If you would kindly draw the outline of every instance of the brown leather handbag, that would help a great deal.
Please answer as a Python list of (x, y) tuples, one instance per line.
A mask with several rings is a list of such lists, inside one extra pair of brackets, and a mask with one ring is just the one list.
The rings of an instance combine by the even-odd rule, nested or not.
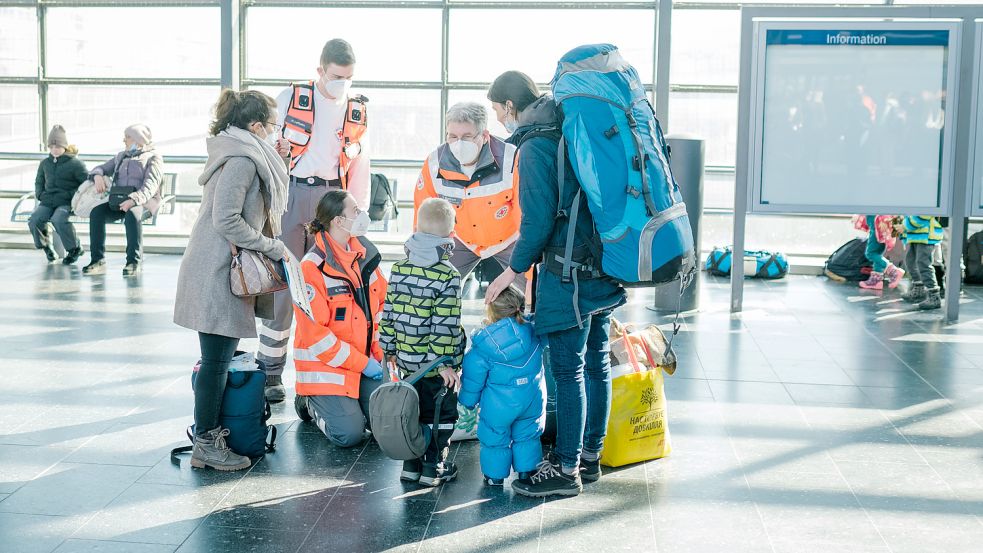
[(231, 292), (238, 297), (254, 297), (284, 290), (288, 287), (286, 280), (280, 273), (276, 262), (260, 252), (238, 248), (230, 243), (232, 254), (230, 277)]

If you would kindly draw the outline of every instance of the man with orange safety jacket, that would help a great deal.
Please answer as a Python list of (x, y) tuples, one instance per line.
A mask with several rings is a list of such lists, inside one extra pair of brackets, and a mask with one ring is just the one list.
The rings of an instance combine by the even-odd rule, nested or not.
[[(368, 209), (370, 190), (370, 161), (368, 153), (366, 97), (349, 94), (354, 70), (355, 58), (351, 46), (341, 38), (326, 42), (321, 54), (317, 80), (292, 84), (277, 96), (278, 123), (282, 125), (282, 137), (277, 146), (279, 153), (290, 158), (289, 196), (288, 209), (282, 219), (282, 240), (296, 259), (300, 259), (313, 244), (313, 238), (303, 227), (313, 219), (317, 203), (328, 190), (340, 189), (349, 191), (361, 209)], [(258, 359), (264, 363), (267, 376), (266, 397), (272, 403), (282, 402), (286, 398), (282, 380), (290, 336), (293, 309), (289, 291), (275, 293), (273, 319), (263, 319), (259, 334)]]
[[(415, 213), (426, 198), (438, 197), (449, 201), (456, 209), (455, 247), (449, 262), (466, 278), (483, 259), (493, 259), (503, 270), (508, 266), (514, 244), (518, 237), (521, 217), (518, 199), (518, 177), (515, 171), (517, 148), (491, 135), (487, 129), (487, 111), (480, 103), (462, 102), (451, 107), (446, 114), (446, 142), (429, 155), (423, 166), (414, 194)], [(523, 285), (523, 274), (518, 277), (519, 286)]]

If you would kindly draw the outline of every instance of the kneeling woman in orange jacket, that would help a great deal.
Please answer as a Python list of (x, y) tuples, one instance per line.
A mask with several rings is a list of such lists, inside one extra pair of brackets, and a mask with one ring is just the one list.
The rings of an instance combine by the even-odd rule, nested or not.
[(382, 313), (387, 283), (379, 268), (381, 256), (377, 248), (364, 236), (369, 223), (368, 214), (358, 208), (353, 196), (346, 191), (334, 190), (324, 195), (317, 206), (315, 219), (307, 229), (314, 237), (314, 245), (301, 261), (307, 297), (312, 307), (313, 320), (295, 307), (297, 326), (294, 343), (294, 360), (297, 376), (295, 407), (300, 418), (307, 421), (313, 420), (331, 442), (340, 447), (356, 446), (364, 441), (370, 394), (380, 385), (383, 372), (382, 351), (378, 342), (378, 324)]

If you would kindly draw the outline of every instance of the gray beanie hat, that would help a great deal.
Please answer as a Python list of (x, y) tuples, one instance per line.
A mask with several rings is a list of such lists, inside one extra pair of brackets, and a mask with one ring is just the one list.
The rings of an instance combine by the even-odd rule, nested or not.
[(124, 132), (125, 135), (135, 141), (136, 144), (141, 147), (149, 145), (152, 143), (152, 134), (150, 130), (146, 125), (140, 124), (135, 124), (128, 127)]
[(61, 125), (54, 125), (49, 134), (47, 144), (49, 146), (57, 146), (63, 148), (68, 148), (68, 143), (66, 131)]

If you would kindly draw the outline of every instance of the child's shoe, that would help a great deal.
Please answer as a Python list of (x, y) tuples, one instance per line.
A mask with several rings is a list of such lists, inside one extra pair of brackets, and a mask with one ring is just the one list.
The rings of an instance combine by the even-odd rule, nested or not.
[(883, 290), (884, 273), (872, 272), (871, 273), (868, 279), (859, 283), (859, 287), (863, 289), (874, 290)]
[(421, 459), (406, 460), (403, 463), (402, 471), (400, 475), (400, 480), (407, 482), (416, 482), (420, 481), (423, 463)]
[(939, 288), (927, 289), (927, 297), (917, 305), (919, 310), (932, 310), (941, 308), (942, 304)]
[(901, 281), (905, 273), (903, 270), (890, 263), (883, 273), (883, 279), (887, 282), (889, 290), (897, 287)]
[(483, 482), (485, 486), (494, 487), (500, 487), (504, 486), (504, 479), (498, 478), (492, 478), (487, 476), (483, 476)]
[(458, 470), (455, 464), (446, 461), (438, 465), (427, 463), (423, 463), (419, 483), (424, 486), (432, 487), (436, 487), (442, 484), (456, 479)]
[(914, 283), (909, 291), (901, 295), (903, 301), (910, 303), (919, 303), (923, 301), (927, 298), (927, 289), (922, 282)]

